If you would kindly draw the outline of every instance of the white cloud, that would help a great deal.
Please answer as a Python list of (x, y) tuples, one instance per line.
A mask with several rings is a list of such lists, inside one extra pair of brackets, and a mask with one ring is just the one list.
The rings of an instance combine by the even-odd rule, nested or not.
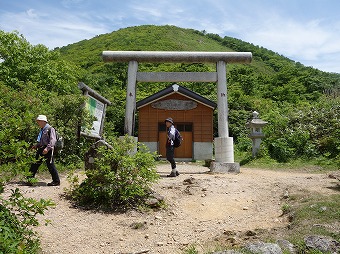
[(30, 18), (38, 18), (38, 15), (34, 9), (30, 9), (26, 11), (26, 13), (29, 19)]
[[(236, 23), (237, 29), (234, 31), (238, 33), (238, 38), (266, 48), (285, 56), (293, 60), (298, 61), (308, 66), (312, 66), (333, 72), (339, 72), (339, 68), (334, 63), (338, 61), (330, 56), (333, 54), (340, 55), (340, 45), (338, 42), (340, 39), (340, 30), (338, 24), (330, 23), (327, 21), (319, 19), (310, 19), (306, 22), (292, 18), (287, 18), (279, 15), (275, 12), (260, 15), (255, 15), (256, 24), (249, 26), (249, 20), (247, 19), (243, 22)], [(331, 65), (336, 67), (330, 68)]]
[[(87, 21), (69, 13), (61, 13), (55, 10), (55, 16), (49, 15), (43, 12), (39, 13), (36, 10), (30, 9), (25, 12), (15, 13), (7, 13), (6, 15), (2, 15), (0, 19), (0, 23), (6, 24), (0, 28), (9, 31), (17, 30), (21, 33), (33, 44), (43, 44), (52, 49), (59, 46), (63, 46), (85, 39), (89, 39), (100, 34), (106, 33), (108, 31), (103, 26)], [(13, 27), (12, 23), (4, 23), (3, 20), (14, 20), (15, 26)]]
[[(258, 1), (204, 0), (199, 1), (189, 0), (175, 0), (171, 1), (161, 0), (153, 2), (140, 0), (110, 1), (99, 0), (95, 1), (87, 0), (42, 1), (38, 3), (31, 0), (19, 0), (22, 4), (14, 3), (10, 4), (0, 11), (0, 29), (7, 31), (19, 30), (32, 44), (42, 43), (50, 48), (59, 47), (85, 39), (89, 39), (97, 35), (111, 32), (125, 27), (143, 25), (171, 25), (219, 34), (221, 37), (230, 36), (267, 48), (301, 63), (319, 68), (315, 65), (322, 66), (322, 70), (336, 71), (339, 65), (340, 39), (340, 21), (336, 11), (337, 7), (329, 4), (308, 4), (305, 12), (300, 9), (307, 1), (303, 0), (268, 1)], [(319, 8), (314, 11), (313, 6)]]
[(152, 8), (143, 6), (135, 6), (134, 9), (134, 13), (139, 19), (144, 20), (147, 18), (150, 18), (150, 15), (153, 19), (154, 17), (158, 18), (162, 17), (162, 13), (156, 8)]

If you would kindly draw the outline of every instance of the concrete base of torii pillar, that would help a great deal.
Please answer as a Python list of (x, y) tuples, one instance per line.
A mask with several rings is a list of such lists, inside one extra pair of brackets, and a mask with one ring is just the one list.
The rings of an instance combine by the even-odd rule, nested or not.
[(211, 172), (220, 173), (240, 173), (240, 164), (235, 162), (233, 163), (224, 162), (220, 162), (212, 161), (210, 165), (210, 170)]
[(210, 167), (210, 171), (212, 172), (225, 173), (240, 173), (240, 164), (234, 162), (234, 158), (233, 139), (232, 137), (218, 137), (214, 139), (215, 151), (215, 160), (211, 162)]

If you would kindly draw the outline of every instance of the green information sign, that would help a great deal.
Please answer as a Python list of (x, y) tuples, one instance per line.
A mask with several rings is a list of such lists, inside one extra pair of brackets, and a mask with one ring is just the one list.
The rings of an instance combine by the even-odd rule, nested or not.
[(101, 102), (91, 96), (88, 95), (88, 99), (86, 102), (86, 107), (88, 110), (91, 116), (94, 116), (96, 119), (93, 123), (91, 130), (90, 130), (85, 131), (91, 135), (91, 136), (100, 137), (101, 124), (102, 122), (104, 111), (104, 103)]

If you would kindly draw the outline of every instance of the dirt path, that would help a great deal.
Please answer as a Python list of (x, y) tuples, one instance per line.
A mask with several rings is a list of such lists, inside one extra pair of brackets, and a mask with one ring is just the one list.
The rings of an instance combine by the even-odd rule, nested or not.
[[(72, 208), (69, 202), (62, 197), (64, 189), (69, 184), (63, 177), (61, 187), (47, 187), (42, 184), (35, 187), (22, 186), (15, 184), (8, 185), (6, 189), (19, 187), (26, 196), (38, 199), (43, 198), (50, 198), (56, 202), (56, 208), (48, 210), (41, 220), (43, 224), (36, 229), (41, 235), (43, 253), (49, 254), (72, 253), (92, 254), (103, 253), (180, 253), (192, 243), (199, 244), (222, 234), (227, 231), (240, 231), (272, 228), (286, 225), (285, 217), (280, 217), (283, 203), (283, 195), (307, 190), (324, 194), (337, 193), (331, 187), (335, 185), (335, 180), (329, 178), (327, 174), (318, 174), (298, 173), (241, 168), (241, 174), (210, 174), (208, 168), (194, 164), (185, 163), (177, 165), (181, 175), (175, 178), (166, 178), (170, 167), (166, 164), (158, 165), (157, 170), (161, 176), (160, 182), (153, 187), (155, 191), (165, 197), (166, 202), (169, 206), (165, 210), (147, 213), (129, 212), (125, 214), (105, 214), (79, 210)], [(51, 224), (44, 226), (43, 219), (51, 220)], [(191, 183), (187, 184), (186, 179), (190, 179)]]

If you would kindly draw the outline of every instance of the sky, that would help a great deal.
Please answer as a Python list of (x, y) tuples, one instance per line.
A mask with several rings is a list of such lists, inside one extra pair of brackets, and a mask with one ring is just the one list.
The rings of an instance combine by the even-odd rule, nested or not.
[(133, 26), (146, 25), (172, 25), (220, 35), (221, 37), (230, 36), (269, 49), (294, 61), (328, 72), (340, 73), (340, 0), (334, 0), (13, 0), (0, 0), (0, 30), (8, 32), (18, 31), (33, 45), (42, 44), (51, 49), (64, 46), (97, 36)]

